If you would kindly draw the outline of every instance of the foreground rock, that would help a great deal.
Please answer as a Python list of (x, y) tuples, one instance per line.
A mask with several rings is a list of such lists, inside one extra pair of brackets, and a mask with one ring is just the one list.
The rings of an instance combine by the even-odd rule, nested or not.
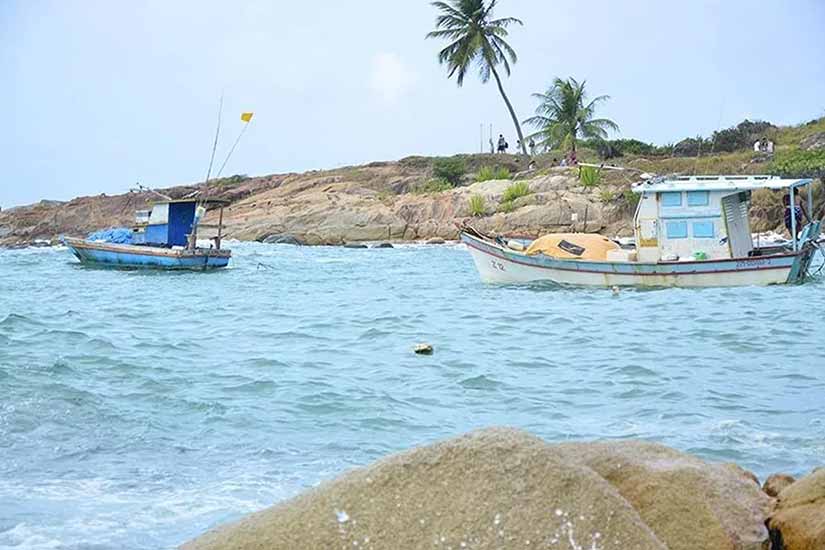
[(795, 482), (780, 492), (776, 509), (768, 524), (771, 530), (774, 550), (825, 550), (825, 469), (818, 469), (814, 473)]
[(656, 444), (631, 442), (552, 445), (523, 432), (505, 429), (489, 429), (393, 456), (347, 474), (284, 503), (208, 533), (182, 546), (187, 550), (337, 548), (405, 549), (434, 548), (454, 549), (547, 548), (566, 550), (632, 549), (637, 550), (761, 550), (768, 539), (764, 524), (771, 501), (740, 469), (711, 464)]
[(768, 477), (762, 487), (765, 493), (772, 497), (777, 497), (786, 488), (791, 485), (796, 481), (795, 478), (789, 475), (779, 473), (781, 474), (774, 474)]
[(618, 490), (663, 543), (671, 550), (736, 550), (740, 549), (761, 550), (769, 535), (764, 523), (771, 510), (771, 503), (751, 474), (733, 465), (707, 463), (697, 458), (660, 445), (646, 442), (621, 441), (606, 443), (563, 444), (558, 447), (570, 461), (578, 461), (594, 470)]

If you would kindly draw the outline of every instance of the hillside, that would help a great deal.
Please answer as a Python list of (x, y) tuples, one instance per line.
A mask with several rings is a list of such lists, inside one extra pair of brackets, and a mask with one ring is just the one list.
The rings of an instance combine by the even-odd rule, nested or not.
[[(475, 226), (484, 231), (533, 235), (551, 231), (593, 231), (613, 236), (631, 234), (635, 196), (629, 188), (641, 172), (661, 174), (719, 173), (736, 174), (774, 173), (820, 176), (825, 173), (825, 117), (796, 127), (770, 128), (764, 133), (777, 143), (776, 156), (754, 153), (750, 148), (693, 157), (667, 155), (668, 148), (652, 148), (647, 155), (625, 153), (606, 162), (634, 170), (602, 172), (598, 183), (586, 188), (578, 178), (578, 169), (555, 167), (560, 151), (535, 157), (535, 166), (528, 171), (524, 159), (510, 155), (461, 155), (447, 159), (416, 157), (324, 171), (254, 177), (236, 176), (211, 182), (207, 190), (201, 185), (182, 186), (159, 190), (174, 199), (205, 193), (231, 202), (225, 213), (226, 237), (244, 240), (276, 240), (285, 236), (309, 244), (340, 244), (352, 241), (449, 239), (457, 237), (456, 224), (471, 217)], [(123, 195), (80, 197), (67, 202), (47, 201), (0, 212), (0, 246), (24, 246), (37, 241), (52, 241), (62, 234), (82, 236), (96, 229), (131, 224), (136, 209), (146, 208), (157, 197), (149, 193), (128, 193)], [(755, 231), (781, 228), (781, 196), (768, 192), (754, 196), (753, 213)], [(582, 148), (578, 158), (585, 162), (602, 162), (594, 149)], [(824, 200), (821, 184), (816, 190), (817, 211)], [(214, 224), (214, 212), (206, 220)], [(678, 143), (670, 152), (680, 152)]]

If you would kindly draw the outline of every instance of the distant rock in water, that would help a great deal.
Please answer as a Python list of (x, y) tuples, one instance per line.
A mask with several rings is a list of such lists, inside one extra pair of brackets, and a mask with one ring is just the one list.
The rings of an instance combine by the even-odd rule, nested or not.
[(353, 249), (365, 249), (369, 247), (367, 245), (363, 243), (353, 242), (351, 243), (349, 242), (344, 244), (344, 248)]
[(376, 248), (380, 249), (385, 248), (394, 248), (393, 244), (386, 242), (380, 242), (382, 243), (377, 243), (371, 246), (371, 248)]
[(300, 239), (292, 235), (273, 234), (275, 235), (269, 235), (260, 241), (267, 244), (287, 244), (289, 245), (302, 246), (306, 244)]
[(521, 431), (494, 427), (385, 458), (369, 466), (354, 470), (288, 501), (208, 533), (182, 546), (183, 550), (221, 550), (347, 548), (378, 549), (471, 548), (475, 549), (548, 548), (563, 550), (761, 550), (769, 537), (765, 524), (771, 501), (740, 469), (710, 464), (655, 443), (621, 442), (552, 445)]

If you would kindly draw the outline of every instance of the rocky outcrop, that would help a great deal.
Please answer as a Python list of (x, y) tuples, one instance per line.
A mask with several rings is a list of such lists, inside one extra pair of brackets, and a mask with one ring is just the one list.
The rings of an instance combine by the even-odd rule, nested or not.
[(810, 151), (817, 150), (821, 150), (825, 149), (825, 132), (819, 132), (808, 136), (801, 141), (800, 146), (801, 149)]
[[(333, 170), (242, 179), (210, 184), (209, 191), (193, 185), (160, 190), (174, 198), (207, 195), (232, 202), (224, 212), (225, 238), (270, 242), (295, 242), (313, 245), (351, 242), (438, 239), (451, 240), (457, 238), (459, 224), (471, 216), (469, 201), (474, 194), (484, 197), (489, 213), (472, 221), (480, 230), (537, 236), (550, 231), (580, 231), (629, 232), (632, 212), (617, 201), (605, 201), (601, 191), (585, 190), (577, 180), (574, 169), (545, 169), (545, 175), (523, 174), (531, 193), (516, 200), (506, 212), (501, 208), (502, 196), (512, 180), (485, 181), (437, 193), (420, 193), (415, 190), (430, 179), (431, 159), (415, 158), (400, 161)], [(0, 244), (30, 243), (36, 239), (55, 239), (58, 235), (83, 236), (96, 229), (132, 224), (135, 209), (145, 209), (157, 196), (147, 193), (128, 193), (115, 196), (82, 197), (66, 203), (41, 203), (0, 212)], [(217, 223), (217, 213), (209, 212), (205, 223)], [(473, 162), (492, 162), (485, 155)]]
[(779, 493), (776, 510), (768, 522), (773, 543), (773, 550), (825, 550), (825, 469), (818, 469), (811, 474), (793, 483)]
[(289, 501), (210, 532), (182, 546), (187, 550), (330, 548), (445, 548), (462, 549), (537, 548), (605, 550), (616, 548), (642, 550), (761, 550), (767, 543), (766, 519), (771, 501), (743, 471), (723, 465), (713, 465), (654, 443), (622, 442), (551, 445), (519, 430), (489, 429), (395, 455), (337, 478)]

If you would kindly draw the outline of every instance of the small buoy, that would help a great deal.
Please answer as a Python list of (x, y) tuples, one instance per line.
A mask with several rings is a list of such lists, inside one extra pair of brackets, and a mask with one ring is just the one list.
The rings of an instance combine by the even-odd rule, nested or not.
[(425, 343), (419, 343), (414, 348), (414, 353), (421, 355), (431, 355), (433, 352), (433, 346), (429, 344)]
[(619, 295), (620, 291), (620, 289), (619, 287), (614, 285), (612, 288), (612, 294), (615, 296)]

